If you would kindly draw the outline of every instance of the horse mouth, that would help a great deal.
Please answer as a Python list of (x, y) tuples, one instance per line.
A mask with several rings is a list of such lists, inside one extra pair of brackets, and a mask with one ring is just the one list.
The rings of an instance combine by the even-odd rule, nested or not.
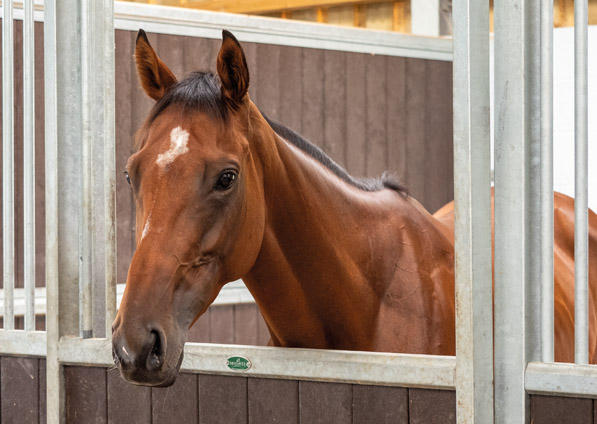
[(160, 369), (150, 371), (146, 369), (136, 369), (129, 372), (120, 367), (121, 376), (129, 383), (140, 386), (155, 387), (160, 387), (165, 388), (173, 385), (177, 379), (184, 355), (184, 350), (182, 350), (176, 365), (169, 369), (164, 369), (163, 365)]

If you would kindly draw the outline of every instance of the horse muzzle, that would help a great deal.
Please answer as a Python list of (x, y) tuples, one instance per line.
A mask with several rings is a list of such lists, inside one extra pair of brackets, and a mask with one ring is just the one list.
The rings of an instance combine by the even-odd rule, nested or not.
[(113, 330), (112, 345), (112, 351), (114, 362), (119, 369), (123, 378), (129, 382), (140, 385), (164, 387), (172, 385), (176, 379), (183, 357), (183, 348), (178, 356), (173, 352), (167, 352), (168, 346), (164, 332), (159, 329), (153, 329), (146, 331), (139, 329), (133, 332), (134, 337), (127, 339), (121, 326)]

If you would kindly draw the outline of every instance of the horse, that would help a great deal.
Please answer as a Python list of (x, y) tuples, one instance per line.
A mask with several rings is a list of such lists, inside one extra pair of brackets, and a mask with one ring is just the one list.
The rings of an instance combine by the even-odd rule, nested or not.
[[(152, 48), (142, 29), (136, 38), (135, 59), (140, 85), (156, 103), (134, 138), (136, 151), (127, 162), (127, 176), (136, 204), (136, 251), (131, 261), (123, 299), (113, 325), (113, 357), (124, 378), (135, 384), (167, 387), (177, 379), (188, 329), (204, 313), (226, 283), (242, 278), (255, 300), (269, 329), (272, 346), (445, 355), (455, 355), (454, 231), (452, 203), (432, 215), (388, 174), (378, 179), (355, 179), (319, 149), (285, 126), (267, 118), (249, 98), (249, 72), (241, 44), (226, 30), (217, 59), (217, 73), (195, 72), (179, 82)], [(555, 360), (573, 361), (574, 306), (573, 293), (573, 200), (561, 194), (554, 194), (555, 247)], [(596, 332), (597, 260), (590, 260), (590, 359), (596, 361)], [(597, 216), (590, 211), (590, 250), (597, 253)]]

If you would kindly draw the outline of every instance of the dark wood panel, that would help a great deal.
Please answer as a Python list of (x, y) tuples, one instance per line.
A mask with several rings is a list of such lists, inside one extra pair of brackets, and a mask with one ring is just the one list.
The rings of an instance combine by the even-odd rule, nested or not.
[(308, 424), (315, 424), (319, 423), (323, 424), (334, 423), (338, 424), (347, 423), (352, 423), (352, 385), (348, 384), (340, 384), (303, 381), (299, 382), (300, 416), (301, 423)]
[(353, 385), (353, 424), (366, 424), (370, 423), (381, 424), (408, 424), (408, 390), (404, 388), (373, 386)]
[(303, 57), (303, 49), (295, 47), (280, 46), (279, 69), (279, 77), (281, 81), (279, 85), (279, 121), (283, 123), (298, 133), (302, 133), (303, 93), (303, 67), (302, 63)]
[(409, 406), (410, 424), (445, 424), (456, 423), (456, 407), (455, 392), (442, 390), (414, 389), (409, 389)]
[(216, 60), (221, 42), (220, 40), (212, 39), (207, 39), (192, 37), (182, 37), (182, 42), (184, 46), (184, 72), (187, 74), (196, 71), (208, 71), (215, 72), (216, 68)]
[(210, 315), (210, 338), (212, 343), (229, 344), (234, 343), (234, 308), (231, 304), (226, 306), (215, 306), (211, 308)]
[(387, 106), (386, 112), (388, 164), (389, 171), (396, 175), (400, 183), (404, 185), (407, 172), (408, 163), (406, 149), (406, 69), (406, 59), (397, 57), (388, 57), (386, 63), (386, 76), (388, 83), (386, 86)]
[(190, 342), (207, 343), (211, 342), (210, 315), (211, 308), (209, 308), (197, 321), (190, 329), (186, 340)]
[(14, 235), (15, 249), (14, 253), (15, 281), (15, 287), (24, 287), (24, 235), (23, 202), (24, 198), (23, 181), (23, 173), (24, 169), (23, 160), (24, 139), (23, 130), (23, 103), (22, 99), (23, 87), (23, 22), (19, 20), (14, 20), (14, 76), (14, 94), (15, 98), (14, 105), (14, 183)]
[(36, 280), (36, 287), (41, 287), (45, 286), (45, 163), (44, 159), (45, 155), (45, 148), (44, 137), (45, 133), (44, 70), (44, 46), (43, 23), (37, 21), (34, 28), (35, 48), (34, 56), (35, 64), (35, 181), (35, 195), (36, 199), (35, 212), (36, 221), (35, 222), (36, 244), (35, 252)]
[(117, 263), (117, 282), (122, 283), (126, 282), (128, 267), (135, 247), (134, 232), (135, 219), (134, 202), (132, 191), (126, 180), (124, 173), (128, 159), (133, 151), (133, 140), (134, 130), (132, 124), (132, 89), (134, 85), (138, 85), (136, 74), (133, 69), (134, 57), (133, 59), (134, 46), (130, 41), (130, 31), (116, 30), (115, 35), (115, 92), (116, 100), (115, 104), (116, 182), (116, 212), (117, 250), (118, 254)]
[(39, 424), (45, 424), (47, 421), (47, 398), (46, 385), (47, 387), (46, 378), (46, 358), (42, 358), (38, 360), (39, 366), (39, 387), (38, 391), (39, 395)]
[(452, 91), (452, 70), (450, 62), (432, 61), (426, 61), (427, 72), (426, 95), (426, 126), (425, 172), (424, 176), (426, 185), (424, 204), (431, 212), (435, 212), (439, 208), (453, 199), (453, 168)]
[(261, 313), (259, 313), (258, 318), (258, 345), (261, 345), (266, 346), (270, 342), (271, 338), (267, 325)]
[(152, 424), (176, 424), (180, 423), (191, 424), (198, 423), (198, 406), (197, 375), (181, 373), (173, 385), (166, 388), (151, 388), (152, 408)]
[(133, 424), (137, 423), (142, 424), (151, 422), (151, 389), (148, 387), (139, 386), (128, 383), (121, 377), (119, 371), (115, 369), (107, 369), (107, 419), (109, 424), (120, 424), (122, 423)]
[(323, 53), (321, 50), (309, 49), (304, 49), (303, 54), (302, 93), (302, 135), (316, 145), (322, 146), (324, 134), (324, 126), (323, 122), (324, 118), (323, 77)]
[(531, 423), (536, 424), (589, 424), (593, 423), (593, 399), (587, 399), (571, 398), (552, 396), (537, 396), (533, 395), (531, 398)]
[(234, 377), (207, 375), (199, 375), (199, 424), (216, 423), (245, 423), (248, 421), (247, 410), (247, 377)]
[(240, 304), (234, 306), (234, 343), (242, 345), (258, 345), (258, 310), (255, 304)]
[(388, 168), (387, 157), (386, 120), (386, 109), (387, 109), (385, 88), (386, 86), (386, 56), (374, 55), (367, 62), (365, 86), (366, 84), (366, 96), (364, 105), (366, 112), (366, 141), (367, 145), (366, 156), (366, 171), (368, 176), (377, 176), (384, 172)]
[(326, 51), (324, 53), (324, 147), (326, 152), (336, 161), (342, 164), (346, 164), (346, 72), (345, 74), (347, 56), (346, 52)]
[(0, 416), (2, 424), (17, 423), (36, 423), (39, 419), (39, 362), (37, 358), (10, 357), (6, 356), (0, 358), (0, 374), (1, 378), (0, 391)]
[(185, 69), (184, 54), (184, 44), (182, 41), (182, 37), (168, 34), (158, 34), (158, 41), (156, 50), (158, 55), (167, 66), (174, 74), (178, 81), (182, 80), (185, 74), (189, 70)]
[(66, 397), (65, 396), (66, 422), (71, 423), (102, 424), (107, 423), (106, 372), (106, 368), (72, 366), (64, 366), (65, 389)]
[(281, 423), (290, 424), (299, 422), (299, 385), (298, 381), (254, 378), (248, 378), (248, 408), (249, 422), (262, 424), (273, 423)]
[(366, 163), (364, 160), (366, 153), (366, 113), (363, 107), (364, 100), (366, 95), (364, 83), (368, 56), (361, 54), (354, 54), (347, 58), (346, 75), (346, 163), (345, 164), (347, 171), (357, 177), (361, 177), (366, 175)]
[(280, 80), (284, 78), (279, 72), (280, 47), (261, 44), (257, 44), (257, 57), (258, 69), (255, 74), (250, 76), (255, 92), (258, 92), (258, 106), (262, 112), (272, 119), (279, 120)]
[(410, 58), (406, 60), (407, 83), (406, 92), (406, 113), (405, 117), (406, 127), (406, 150), (408, 165), (406, 180), (410, 194), (424, 204), (426, 179), (424, 174), (426, 169), (426, 147), (425, 142), (426, 130), (425, 126), (426, 120), (426, 65), (425, 61)]
[(258, 63), (257, 51), (258, 49), (258, 44), (254, 43), (242, 43), (243, 50), (245, 54), (247, 65), (249, 69), (250, 80), (249, 87), (249, 95), (252, 100), (255, 104), (259, 105), (259, 92), (254, 83), (256, 76), (260, 70), (260, 66)]

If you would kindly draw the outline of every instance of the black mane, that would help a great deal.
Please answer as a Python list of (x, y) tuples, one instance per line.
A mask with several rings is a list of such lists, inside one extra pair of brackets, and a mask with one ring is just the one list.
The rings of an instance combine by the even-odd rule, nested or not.
[[(226, 121), (228, 117), (228, 111), (226, 103), (221, 94), (218, 77), (208, 72), (193, 72), (186, 78), (172, 87), (156, 104), (152, 110), (148, 120), (150, 124), (169, 105), (180, 105), (188, 109), (199, 110), (207, 114), (212, 118)], [(348, 174), (345, 169), (338, 164), (319, 148), (284, 125), (270, 119), (262, 112), (261, 112), (268, 123), (277, 134), (319, 162), (326, 167), (339, 178), (353, 186), (368, 192), (379, 191), (386, 188), (396, 191), (402, 194), (407, 194), (406, 188), (401, 185), (390, 174), (385, 173), (379, 178), (356, 178)]]

